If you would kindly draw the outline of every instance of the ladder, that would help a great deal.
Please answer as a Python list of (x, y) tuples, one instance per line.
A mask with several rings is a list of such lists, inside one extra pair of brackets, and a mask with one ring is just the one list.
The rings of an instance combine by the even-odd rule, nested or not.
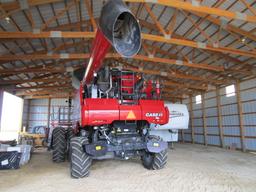
[(137, 103), (137, 100), (135, 98), (135, 76), (134, 72), (130, 71), (121, 71), (120, 80), (120, 96), (121, 104), (132, 105)]

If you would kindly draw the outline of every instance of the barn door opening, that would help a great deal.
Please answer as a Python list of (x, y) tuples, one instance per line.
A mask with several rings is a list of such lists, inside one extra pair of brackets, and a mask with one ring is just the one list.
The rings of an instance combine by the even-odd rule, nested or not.
[(9, 140), (18, 139), (18, 135), (20, 130), (21, 130), (22, 122), (23, 102), (23, 99), (20, 98), (7, 92), (4, 92), (3, 95), (2, 110), (1, 114), (0, 133), (0, 140)]

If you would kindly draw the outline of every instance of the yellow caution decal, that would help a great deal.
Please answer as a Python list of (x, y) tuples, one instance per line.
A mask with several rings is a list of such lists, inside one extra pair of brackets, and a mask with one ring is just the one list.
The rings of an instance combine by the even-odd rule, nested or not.
[(130, 111), (129, 112), (127, 116), (126, 119), (136, 119), (136, 117), (133, 111), (132, 110)]

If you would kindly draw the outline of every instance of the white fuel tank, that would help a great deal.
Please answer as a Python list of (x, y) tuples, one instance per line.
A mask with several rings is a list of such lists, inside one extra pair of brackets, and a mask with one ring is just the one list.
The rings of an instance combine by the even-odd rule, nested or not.
[(163, 125), (159, 125), (151, 124), (150, 128), (152, 129), (150, 130), (171, 130), (176, 129), (174, 130), (181, 129), (188, 129), (189, 119), (189, 113), (186, 105), (182, 104), (166, 104), (164, 105), (168, 107), (170, 113), (169, 114), (169, 120), (168, 124)]

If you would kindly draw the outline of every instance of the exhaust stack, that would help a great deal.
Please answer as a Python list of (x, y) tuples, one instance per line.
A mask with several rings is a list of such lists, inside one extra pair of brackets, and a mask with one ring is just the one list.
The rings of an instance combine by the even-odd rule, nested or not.
[(105, 57), (107, 52), (112, 45), (119, 54), (124, 57), (132, 57), (139, 52), (141, 45), (141, 35), (140, 26), (138, 22), (131, 12), (121, 0), (110, 0), (102, 7), (101, 15), (99, 21), (99, 25), (93, 45), (91, 54), (82, 83), (83, 85), (86, 83), (90, 83), (93, 77), (93, 74), (99, 70), (102, 62)]

